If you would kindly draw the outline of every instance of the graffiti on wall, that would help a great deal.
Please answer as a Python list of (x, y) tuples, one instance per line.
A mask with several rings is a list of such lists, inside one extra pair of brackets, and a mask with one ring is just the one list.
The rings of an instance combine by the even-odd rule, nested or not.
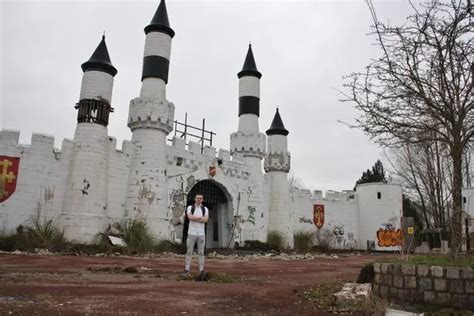
[(344, 225), (340, 225), (342, 226), (335, 226), (333, 230), (334, 237), (336, 241), (336, 243), (340, 244), (343, 242), (344, 238)]
[(255, 218), (256, 208), (251, 206), (248, 206), (248, 210), (249, 214), (248, 219), (247, 217), (246, 222), (250, 222), (251, 223), (255, 226), (256, 224), (255, 222)]
[(381, 228), (376, 232), (378, 244), (379, 247), (384, 247), (401, 246), (402, 244), (402, 233), (400, 229), (395, 229), (392, 225), (388, 224), (390, 225), (384, 225), (387, 226), (383, 229)]
[(299, 219), (299, 223), (304, 223), (313, 224), (313, 220), (310, 219), (305, 217), (300, 217)]

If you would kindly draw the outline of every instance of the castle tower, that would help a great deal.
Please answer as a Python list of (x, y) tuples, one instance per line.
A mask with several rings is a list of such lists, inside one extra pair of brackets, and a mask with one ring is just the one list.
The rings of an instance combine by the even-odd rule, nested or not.
[(75, 107), (78, 111), (76, 128), (74, 136), (74, 153), (69, 175), (63, 215), (62, 217), (66, 238), (83, 242), (90, 242), (103, 227), (107, 210), (107, 196), (108, 140), (107, 126), (110, 112), (113, 112), (111, 101), (114, 77), (118, 71), (111, 63), (104, 36), (89, 60), (82, 64), (83, 75), (79, 101)]
[[(257, 208), (262, 208), (263, 202), (263, 182), (262, 159), (265, 153), (266, 135), (259, 132), (260, 96), (260, 79), (262, 75), (257, 69), (251, 46), (250, 44), (242, 70), (238, 73), (239, 83), (239, 118), (238, 131), (230, 135), (230, 151), (232, 155), (238, 155), (242, 156), (245, 164), (249, 165), (252, 169), (249, 180), (249, 189), (252, 193), (249, 197), (249, 204), (247, 208), (258, 215), (264, 211)], [(266, 235), (264, 235), (266, 219), (257, 218), (254, 231), (259, 233), (257, 235), (253, 233), (244, 236), (245, 239), (258, 239), (264, 241), (266, 240)]]
[(168, 220), (168, 210), (166, 176), (166, 158), (165, 154), (166, 142), (166, 136), (173, 130), (174, 112), (175, 106), (166, 100), (166, 85), (168, 81), (168, 73), (172, 39), (175, 33), (170, 27), (165, 2), (161, 0), (157, 10), (150, 23), (144, 30), (146, 35), (143, 63), (141, 92), (139, 97), (130, 101), (128, 125), (132, 132), (132, 141), (134, 148), (125, 205), (125, 215), (132, 218), (139, 217), (147, 217), (151, 229), (159, 237), (168, 238), (169, 225)]
[(264, 162), (264, 169), (268, 176), (269, 194), (269, 218), (268, 231), (274, 230), (282, 233), (285, 237), (289, 247), (293, 247), (293, 236), (291, 228), (288, 200), (289, 192), (287, 175), (290, 169), (290, 154), (287, 148), (287, 136), (289, 132), (284, 126), (278, 109), (277, 109), (270, 128), (266, 131), (267, 137), (267, 153)]

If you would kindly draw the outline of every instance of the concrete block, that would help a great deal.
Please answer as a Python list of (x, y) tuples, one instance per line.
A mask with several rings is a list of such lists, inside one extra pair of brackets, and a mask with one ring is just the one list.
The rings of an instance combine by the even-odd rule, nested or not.
[(463, 280), (450, 279), (452, 280), (449, 280), (449, 291), (452, 293), (464, 293), (464, 290), (463, 285), (464, 287)]
[(466, 293), (474, 293), (474, 280), (467, 280), (463, 281), (465, 282), (465, 289)]
[(375, 274), (374, 279), (374, 283), (377, 284), (381, 283), (381, 274)]
[(465, 279), (474, 280), (474, 269), (469, 267), (467, 268), (463, 268), (462, 271), (462, 277)]
[(431, 252), (429, 246), (427, 242), (423, 242), (422, 245), (419, 246), (415, 248), (414, 252), (416, 253), (414, 254), (429, 254)]
[(451, 301), (453, 306), (461, 308), (466, 307), (470, 304), (473, 304), (469, 302), (469, 296), (467, 295), (457, 294), (453, 294), (452, 297), (452, 301)]
[(385, 297), (389, 296), (388, 295), (388, 287), (386, 286), (380, 286), (380, 296)]
[(453, 267), (447, 267), (446, 270), (446, 275), (448, 279), (459, 279), (460, 277), (459, 268)]
[(392, 286), (393, 282), (393, 279), (391, 274), (387, 274), (383, 275), (383, 282), (385, 285)]
[(434, 289), (437, 291), (443, 292), (447, 290), (447, 280), (445, 279), (440, 279), (436, 278), (438, 279), (434, 279)]
[(406, 276), (404, 282), (406, 288), (412, 289), (416, 288), (417, 283), (416, 282), (416, 277), (414, 276)]
[(423, 294), (423, 301), (427, 303), (432, 303), (436, 302), (436, 293), (432, 291), (424, 291)]
[(424, 277), (428, 276), (429, 272), (429, 270), (430, 270), (428, 266), (419, 265), (421, 266), (417, 266), (417, 276), (422, 277)]
[(374, 272), (377, 274), (381, 272), (381, 267), (380, 263), (374, 263), (373, 268), (374, 266)]
[(388, 263), (382, 263), (381, 266), (381, 272), (385, 274), (387, 274), (388, 273), (390, 268), (390, 264)]
[(436, 300), (438, 304), (443, 305), (449, 305), (451, 301), (451, 294), (449, 293), (437, 293), (436, 296), (437, 297)]
[(398, 297), (397, 296), (398, 293), (396, 288), (394, 287), (389, 287), (389, 292), (390, 296), (394, 297)]
[(398, 288), (403, 288), (403, 278), (404, 277), (400, 276), (397, 275), (393, 277), (393, 285)]
[(432, 276), (441, 278), (442, 277), (443, 277), (444, 270), (443, 267), (437, 266), (432, 266), (431, 268), (431, 272)]
[(416, 267), (412, 265), (402, 265), (402, 273), (405, 275), (415, 275), (416, 271)]
[(432, 282), (431, 278), (420, 278), (418, 281), (418, 287), (422, 290), (426, 291), (430, 291), (432, 288)]

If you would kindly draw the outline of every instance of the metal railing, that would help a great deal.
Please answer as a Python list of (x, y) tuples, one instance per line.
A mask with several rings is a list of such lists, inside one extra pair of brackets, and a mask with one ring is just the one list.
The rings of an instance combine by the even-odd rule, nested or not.
[(189, 137), (196, 139), (198, 139), (198, 141), (201, 145), (201, 153), (203, 153), (203, 149), (207, 142), (209, 146), (212, 146), (213, 136), (217, 134), (211, 131), (207, 131), (205, 128), (205, 119), (202, 120), (202, 128), (196, 127), (188, 124), (188, 116), (185, 112), (185, 117), (184, 124), (176, 120), (174, 122), (174, 137), (184, 138), (186, 145)]

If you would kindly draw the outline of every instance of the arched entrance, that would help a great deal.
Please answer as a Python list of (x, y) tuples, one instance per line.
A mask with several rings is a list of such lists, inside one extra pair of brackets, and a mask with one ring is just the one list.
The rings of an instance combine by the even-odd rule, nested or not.
[[(229, 246), (227, 245), (233, 246), (233, 242), (228, 241), (231, 239), (233, 216), (231, 196), (223, 186), (214, 180), (203, 180), (194, 185), (187, 195), (187, 206), (192, 205), (194, 202), (195, 195), (199, 193), (203, 195), (204, 199), (204, 204), (209, 210), (209, 220), (206, 226), (206, 248), (221, 248)], [(186, 230), (183, 230), (183, 240), (186, 240), (187, 236)]]

